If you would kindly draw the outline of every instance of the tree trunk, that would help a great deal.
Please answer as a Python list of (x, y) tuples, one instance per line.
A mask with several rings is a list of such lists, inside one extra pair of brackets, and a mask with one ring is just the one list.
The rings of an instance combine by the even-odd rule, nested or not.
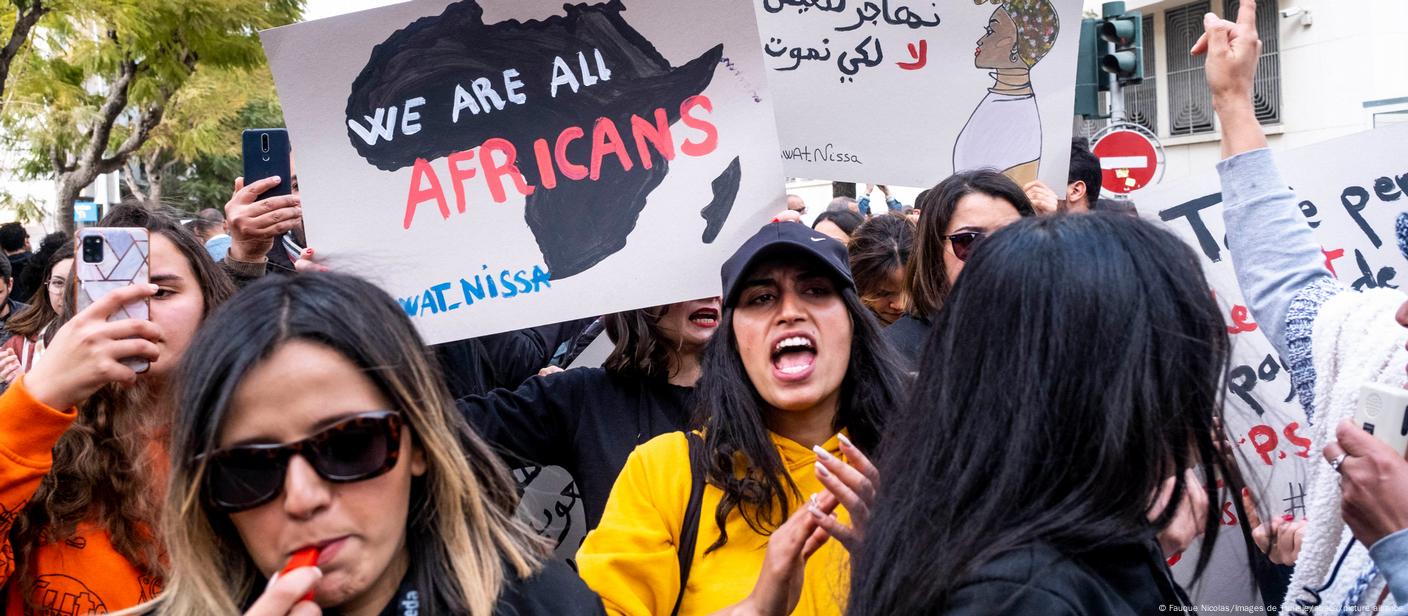
[(59, 222), (65, 232), (71, 234), (75, 231), (76, 225), (74, 218), (74, 204), (82, 189), (91, 181), (80, 183), (75, 182), (72, 175), (60, 176), (56, 183), (56, 197), (58, 204), (58, 212)]

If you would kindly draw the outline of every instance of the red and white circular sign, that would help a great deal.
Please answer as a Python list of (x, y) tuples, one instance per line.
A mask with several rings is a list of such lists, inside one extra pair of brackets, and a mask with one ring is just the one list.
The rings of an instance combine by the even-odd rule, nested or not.
[(1114, 130), (1101, 137), (1092, 148), (1094, 155), (1100, 159), (1102, 171), (1102, 188), (1116, 194), (1127, 194), (1144, 187), (1152, 182), (1158, 170), (1159, 162), (1156, 145), (1144, 134), (1131, 130)]

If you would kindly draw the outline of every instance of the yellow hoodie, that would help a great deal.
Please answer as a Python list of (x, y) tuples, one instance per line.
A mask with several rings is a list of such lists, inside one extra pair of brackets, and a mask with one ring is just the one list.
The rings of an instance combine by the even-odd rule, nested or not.
[[(576, 557), (582, 579), (603, 598), (607, 613), (633, 616), (669, 615), (679, 590), (677, 546), (691, 487), (687, 440), (681, 431), (659, 436), (633, 450), (615, 483), (599, 525), (588, 534)], [(724, 493), (714, 485), (705, 485), (695, 552), (681, 608), (680, 615), (707, 615), (741, 601), (752, 591), (762, 567), (769, 538), (752, 531), (735, 507), (726, 518), (727, 544), (706, 555), (705, 551), (720, 536), (714, 513)], [(832, 539), (808, 560), (800, 602), (792, 615), (838, 615), (843, 612), (849, 583), (847, 550)], [(768, 433), (788, 472), (804, 496), (824, 490), (814, 471), (815, 453), (790, 439)], [(835, 436), (822, 446), (838, 458), (844, 459)], [(849, 523), (848, 513), (838, 507), (836, 514), (841, 521)], [(804, 502), (790, 502), (790, 511), (795, 512)]]

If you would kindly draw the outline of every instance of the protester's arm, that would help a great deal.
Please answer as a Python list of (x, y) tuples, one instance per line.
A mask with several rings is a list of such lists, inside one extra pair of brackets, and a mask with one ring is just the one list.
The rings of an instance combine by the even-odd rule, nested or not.
[(1408, 605), (1408, 462), (1393, 449), (1349, 420), (1345, 420), (1336, 427), (1336, 439), (1325, 446), (1323, 453), (1326, 460), (1342, 460), (1338, 467), (1342, 497), (1341, 512), (1346, 524), (1361, 543), (1370, 547), (1370, 556), (1388, 581), (1389, 587), (1399, 605)]
[(870, 197), (868, 194), (860, 197), (857, 202), (859, 212), (862, 216), (867, 217), (870, 215)]
[(1261, 46), (1256, 29), (1256, 2), (1243, 1), (1235, 23), (1209, 16), (1205, 20), (1205, 33), (1191, 52), (1207, 55), (1205, 71), (1222, 131), (1223, 159), (1218, 166), (1223, 192), (1225, 227), (1238, 281), (1251, 312), (1279, 354), (1297, 363), (1290, 348), (1303, 346), (1286, 338), (1287, 320), (1293, 300), (1317, 283), (1323, 285), (1332, 281), (1319, 247), (1301, 214), (1296, 199), (1278, 172), (1252, 105), (1253, 82)]
[(491, 387), (515, 388), (549, 364), (557, 348), (564, 342), (573, 338), (588, 326), (595, 318), (589, 318), (480, 337), (485, 353), (485, 371)]
[[(676, 546), (690, 486), (688, 469), (663, 468), (661, 463), (687, 460), (687, 445), (681, 432), (654, 438), (631, 453), (612, 489), (598, 526), (588, 534), (577, 554), (577, 563), (580, 575), (590, 588), (601, 596), (608, 614), (638, 616), (669, 614), (680, 588), (679, 567)], [(658, 507), (658, 502), (673, 509), (668, 512)]]
[(227, 273), (241, 287), (264, 275), (268, 265), (267, 255), (281, 234), (298, 228), (302, 223), (301, 199), (296, 195), (260, 199), (261, 195), (279, 184), (282, 179), (276, 176), (254, 182), (246, 186), (243, 178), (237, 178), (234, 185), (235, 191), (225, 208), (231, 243), (228, 253), (222, 262)]
[[(49, 472), (52, 464), (52, 449), (76, 418), (76, 409), (61, 410), (56, 409), (34, 399), (24, 384), (22, 377), (0, 395), (0, 507), (11, 513), (20, 512), (37, 490), (43, 477)], [(0, 519), (0, 552), (10, 553), (10, 529), (16, 515), (7, 515)], [(7, 582), (10, 567), (0, 569), (0, 586)]]
[[(137, 374), (121, 362), (124, 358), (158, 359), (156, 340), (161, 340), (160, 328), (146, 320), (106, 321), (125, 304), (151, 297), (156, 291), (155, 285), (134, 285), (114, 291), (80, 312), (59, 330), (45, 354), (28, 373), (10, 386), (0, 398), (0, 507), (11, 514), (21, 511), (52, 466), (52, 449), (77, 417), (75, 407), (108, 383), (132, 384)], [(8, 515), (0, 523), (0, 553), (9, 553), (9, 528), (15, 516)]]
[(530, 463), (562, 466), (570, 472), (576, 471), (571, 436), (575, 432), (578, 416), (584, 409), (578, 408), (582, 389), (600, 385), (591, 381), (596, 372), (582, 370), (545, 377), (532, 377), (515, 390), (498, 389), (481, 396), (470, 396), (456, 400), (457, 407), (477, 433), (502, 453)]

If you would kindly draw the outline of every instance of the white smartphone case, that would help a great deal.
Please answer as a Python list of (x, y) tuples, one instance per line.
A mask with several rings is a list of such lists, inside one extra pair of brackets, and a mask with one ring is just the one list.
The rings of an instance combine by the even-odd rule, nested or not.
[[(76, 308), (81, 311), (112, 291), (136, 284), (149, 284), (149, 234), (145, 228), (88, 228), (79, 231), (76, 264), (77, 275)], [(115, 321), (130, 319), (149, 320), (149, 305), (146, 299), (128, 304), (113, 314), (108, 320)], [(94, 235), (103, 237), (103, 257), (101, 262), (93, 263), (85, 262), (82, 246), (85, 238)], [(150, 366), (146, 360), (129, 360), (123, 362), (138, 372), (143, 372)]]

